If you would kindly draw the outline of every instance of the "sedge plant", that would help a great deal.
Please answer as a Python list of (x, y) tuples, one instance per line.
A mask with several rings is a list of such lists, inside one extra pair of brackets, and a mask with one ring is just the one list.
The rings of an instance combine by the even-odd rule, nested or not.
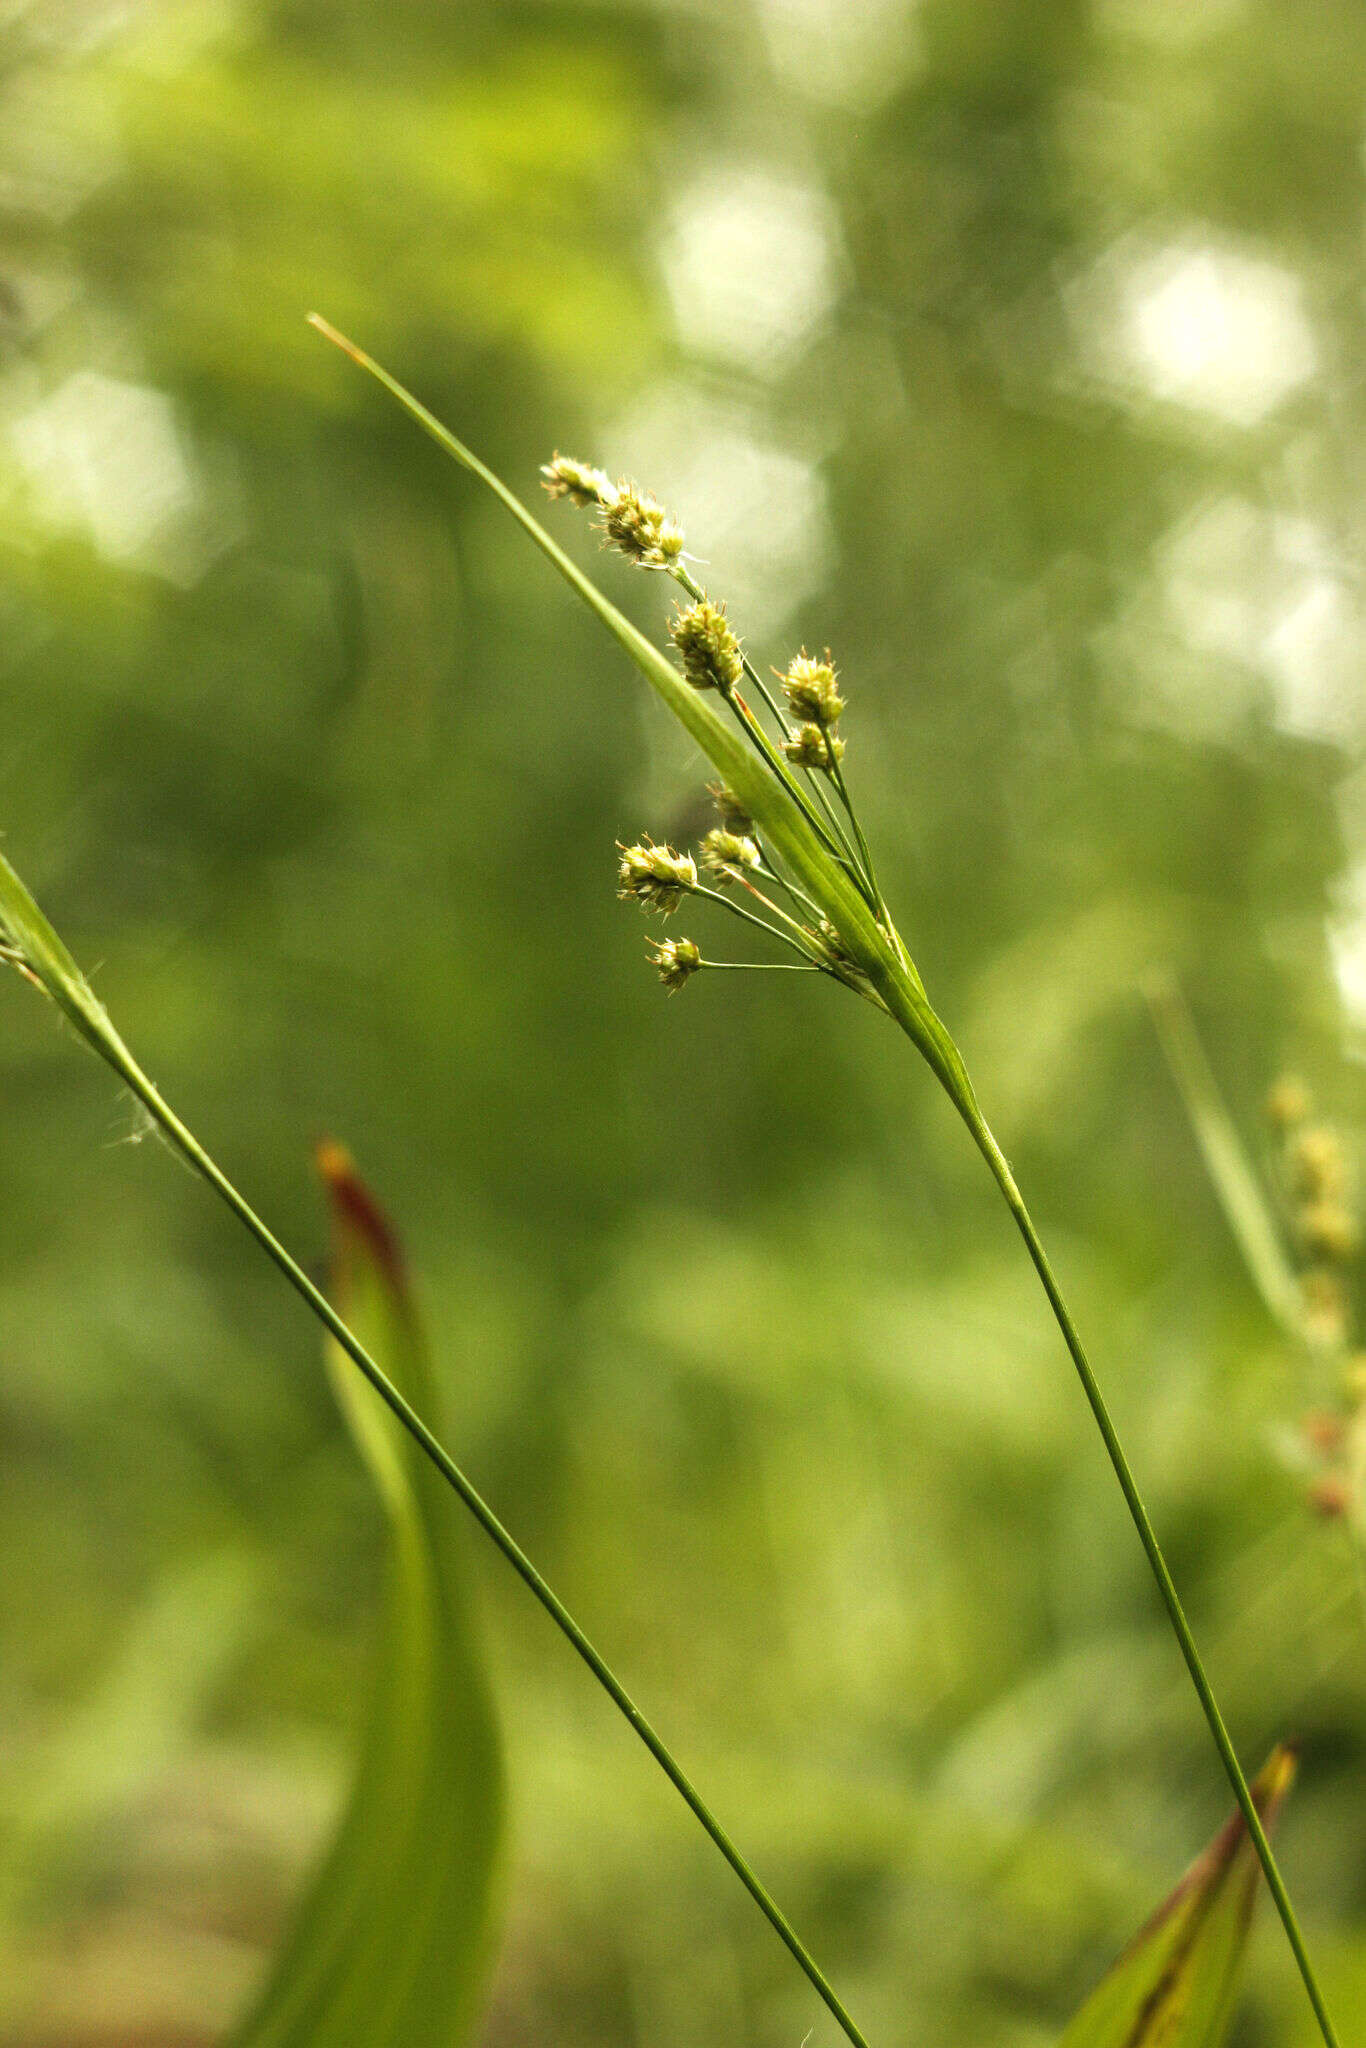
[[(964, 1122), (1014, 1218), (1075, 1365), (1236, 1798), (1241, 1826), (1270, 1887), (1326, 2046), (1340, 2048), (1262, 1817), (1268, 1786), (1249, 1788), (1213, 1693), (1165, 1559), (1085, 1350), (1028, 1210), (982, 1112), (958, 1048), (934, 1009), (891, 917), (845, 777), (840, 682), (830, 657), (796, 656), (772, 691), (744, 653), (721, 605), (713, 603), (691, 573), (681, 531), (652, 498), (585, 465), (557, 456), (545, 469), (551, 494), (597, 509), (607, 540), (640, 567), (668, 574), (687, 599), (669, 629), (682, 672), (607, 600), (506, 486), (378, 364), (314, 315), (314, 325), (385, 386), (435, 441), (494, 493), (624, 649), (718, 771), (718, 822), (697, 855), (647, 840), (619, 848), (618, 893), (666, 917), (690, 899), (724, 910), (789, 957), (753, 962), (709, 958), (691, 938), (665, 936), (651, 950), (662, 982), (675, 992), (703, 971), (754, 967), (822, 974), (869, 1002), (902, 1030), (925, 1059)], [(233, 1184), (139, 1065), (73, 957), (9, 862), (0, 854), (0, 960), (41, 990), (144, 1108), (153, 1125), (238, 1219), (528, 1587), (641, 1740), (764, 1914), (854, 2048), (869, 2048), (865, 2037), (802, 1940), (646, 1716), (516, 1540), (384, 1368)], [(763, 703), (768, 721), (750, 705), (747, 689)], [(1134, 2048), (1149, 2035), (1125, 2028)]]
[(1021, 1191), (980, 1106), (962, 1054), (930, 1001), (915, 963), (891, 916), (845, 773), (841, 683), (832, 659), (800, 653), (771, 688), (745, 653), (725, 610), (696, 580), (681, 526), (653, 496), (591, 464), (557, 454), (542, 471), (550, 495), (596, 515), (604, 542), (642, 570), (667, 578), (684, 598), (669, 628), (679, 667), (612, 604), (506, 485), (381, 365), (315, 314), (317, 329), (380, 383), (443, 450), (498, 498), (546, 558), (601, 621), (718, 772), (718, 823), (696, 854), (647, 839), (618, 848), (620, 895), (667, 919), (686, 901), (731, 915), (786, 957), (754, 963), (711, 958), (692, 937), (664, 937), (653, 948), (654, 965), (671, 993), (710, 969), (777, 966), (825, 975), (885, 1013), (924, 1058), (966, 1127), (1013, 1219), (1075, 1368), (1219, 1756), (1276, 1906), (1326, 2048), (1340, 2045), (1289, 1895), (1144, 1500), (1085, 1346)]

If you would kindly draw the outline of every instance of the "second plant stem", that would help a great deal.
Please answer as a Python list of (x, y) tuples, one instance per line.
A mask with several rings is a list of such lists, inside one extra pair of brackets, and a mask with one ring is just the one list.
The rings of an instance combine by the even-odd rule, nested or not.
[(1107, 1404), (1045, 1250), (1008, 1165), (985, 1123), (979, 1128), (969, 1125), (1016, 1223), (1068, 1349), (1156, 1583), (1212, 1737), (1246, 1825), (1327, 2048), (1341, 2048), (1302, 1935), (1295, 1910), (1215, 1696), (1169, 1568)]

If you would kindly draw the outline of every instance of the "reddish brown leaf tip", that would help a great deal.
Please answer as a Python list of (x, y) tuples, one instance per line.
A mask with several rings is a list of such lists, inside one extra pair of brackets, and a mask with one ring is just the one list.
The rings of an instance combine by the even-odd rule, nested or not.
[(401, 1294), (406, 1288), (404, 1259), (396, 1233), (385, 1214), (358, 1173), (349, 1151), (335, 1140), (324, 1139), (315, 1148), (315, 1163), (330, 1201), (334, 1221), (340, 1231), (353, 1231), (394, 1289)]
[(323, 317), (315, 312), (310, 312), (307, 317), (309, 324), (324, 337), (359, 365), (366, 366), (370, 360), (361, 349)]

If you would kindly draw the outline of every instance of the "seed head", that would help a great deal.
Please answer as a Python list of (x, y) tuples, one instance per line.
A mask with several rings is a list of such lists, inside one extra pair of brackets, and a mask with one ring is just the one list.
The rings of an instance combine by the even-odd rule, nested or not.
[(683, 553), (684, 533), (653, 497), (624, 480), (610, 487), (611, 497), (599, 500), (603, 515), (601, 523), (607, 543), (643, 568), (666, 569), (676, 564)]
[(831, 773), (835, 764), (842, 758), (845, 750), (843, 741), (816, 723), (805, 723), (798, 727), (794, 735), (783, 742), (783, 750), (788, 760), (796, 765)]
[(1352, 1491), (1349, 1479), (1343, 1473), (1331, 1472), (1314, 1479), (1307, 1491), (1308, 1503), (1314, 1512), (1326, 1520), (1341, 1520), (1349, 1514), (1352, 1506)]
[(690, 854), (681, 853), (670, 847), (657, 845), (647, 838), (632, 846), (619, 845), (618, 896), (624, 900), (634, 900), (644, 908), (668, 915), (676, 909), (682, 896), (696, 889), (698, 878), (696, 863)]
[(725, 616), (724, 608), (704, 598), (678, 613), (670, 627), (670, 636), (682, 657), (685, 676), (697, 689), (715, 689), (727, 699), (743, 675), (743, 661), (739, 644)]
[(606, 506), (615, 496), (615, 486), (604, 471), (557, 452), (549, 463), (543, 466), (541, 472), (545, 488), (553, 498), (568, 497), (579, 509), (589, 505)]
[(828, 652), (824, 660), (813, 659), (803, 651), (790, 664), (782, 680), (783, 690), (793, 711), (799, 719), (811, 722), (822, 729), (834, 726), (846, 706), (837, 688), (837, 674)]
[(1359, 1230), (1353, 1214), (1337, 1202), (1323, 1200), (1304, 1204), (1299, 1210), (1296, 1219), (1297, 1234), (1306, 1254), (1341, 1264), (1351, 1259), (1359, 1244)]
[(753, 838), (718, 827), (710, 831), (702, 841), (701, 851), (702, 863), (714, 876), (723, 881), (733, 880), (738, 872), (759, 867), (761, 858), (760, 849)]
[(756, 838), (756, 830), (753, 818), (737, 796), (723, 782), (707, 785), (722, 825), (727, 831), (742, 837)]
[(1314, 1410), (1301, 1417), (1301, 1429), (1310, 1448), (1320, 1456), (1326, 1458), (1334, 1457), (1342, 1450), (1346, 1431), (1346, 1418), (1337, 1410)]
[(1347, 1176), (1345, 1154), (1336, 1133), (1324, 1126), (1300, 1128), (1289, 1145), (1289, 1162), (1297, 1191), (1310, 1202), (1328, 1202), (1341, 1199), (1345, 1191)]
[(1307, 1117), (1312, 1106), (1308, 1091), (1303, 1083), (1294, 1075), (1285, 1074), (1275, 1083), (1267, 1098), (1265, 1109), (1268, 1120), (1274, 1127), (1282, 1131), (1288, 1131)]
[(1309, 1269), (1300, 1277), (1305, 1331), (1311, 1342), (1329, 1349), (1338, 1347), (1345, 1341), (1348, 1327), (1348, 1301), (1341, 1278), (1332, 1268), (1320, 1265)]
[(694, 942), (686, 938), (676, 938), (651, 944), (650, 955), (652, 964), (657, 968), (660, 980), (671, 995), (681, 989), (702, 964), (700, 951)]

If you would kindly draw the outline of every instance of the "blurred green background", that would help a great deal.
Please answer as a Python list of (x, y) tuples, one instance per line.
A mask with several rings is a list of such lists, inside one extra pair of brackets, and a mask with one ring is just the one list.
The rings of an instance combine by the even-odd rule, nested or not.
[[(902, 1040), (831, 988), (728, 977), (666, 1001), (645, 967), (643, 922), (613, 899), (613, 840), (685, 830), (702, 765), (507, 520), (303, 323), (315, 306), (384, 359), (526, 496), (556, 445), (636, 476), (670, 503), (760, 663), (830, 642), (848, 683), (849, 767), (896, 911), (1072, 1291), (1248, 1763), (1289, 1732), (1305, 1754), (1282, 1834), (1287, 1870), (1349, 2039), (1366, 1996), (1366, 1632), (1344, 1529), (1308, 1513), (1294, 1429), (1326, 1384), (1276, 1332), (1243, 1269), (1137, 991), (1154, 966), (1177, 973), (1248, 1143), (1268, 1084), (1291, 1064), (1347, 1130), (1361, 1112), (1366, 1019), (1366, 784), (1360, 766), (1366, 450), (1366, 8), (1339, 0), (725, 0), (388, 0), (13, 0), (1, 10), (0, 808), (6, 843), (163, 1090), (298, 1252), (325, 1244), (310, 1145), (341, 1136), (403, 1224), (437, 1342), (450, 1442), (706, 1787), (879, 2044), (1039, 2048), (1225, 1812), (1228, 1795), (1063, 1351), (1004, 1211), (947, 1106)], [(0, 2038), (24, 2048), (182, 2048), (219, 2039), (259, 1974), (345, 1784), (371, 1648), (381, 1521), (328, 1393), (314, 1330), (264, 1263), (16, 979), (0, 990)], [(484, 2042), (677, 2048), (838, 2038), (749, 1903), (519, 1585), (469, 1537), (508, 1736), (514, 1823), (509, 1920)], [(1268, 1917), (1238, 2038), (1250, 2048), (1310, 2040), (1309, 2011)], [(652, 631), (665, 592), (605, 558), (563, 507), (554, 529)]]

